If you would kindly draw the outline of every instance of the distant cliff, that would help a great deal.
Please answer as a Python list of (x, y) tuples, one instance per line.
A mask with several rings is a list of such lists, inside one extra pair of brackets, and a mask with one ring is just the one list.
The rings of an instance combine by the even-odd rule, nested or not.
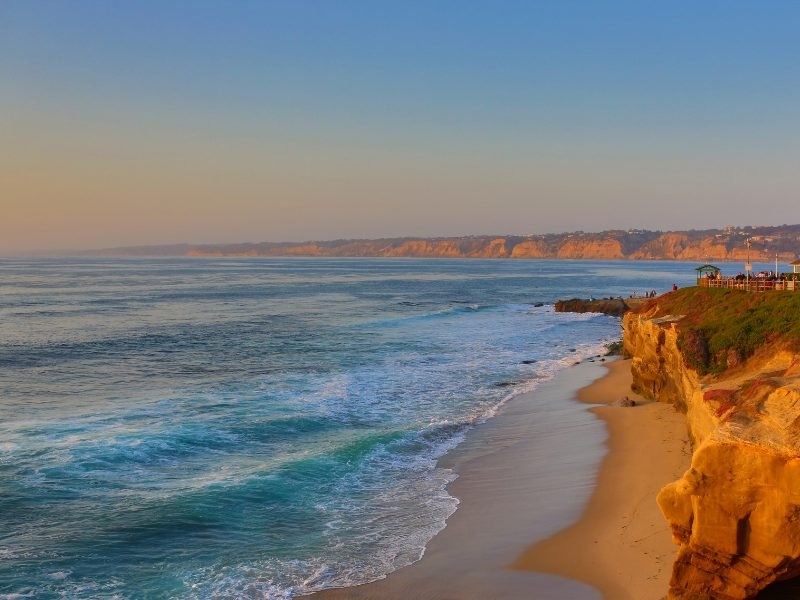
[(657, 500), (680, 547), (673, 569), (669, 595), (670, 600), (739, 600), (753, 598), (773, 582), (800, 577), (800, 294), (781, 292), (759, 294), (700, 288), (688, 288), (657, 298), (624, 316), (624, 351), (632, 357), (634, 389), (645, 396), (671, 403), (685, 413), (693, 448), (691, 467), (680, 480), (663, 487)]
[(638, 230), (615, 230), (596, 233), (579, 232), (523, 236), (477, 236), (442, 238), (394, 238), (367, 240), (345, 240), (271, 243), (211, 244), (191, 244), (164, 246), (148, 246), (107, 249), (89, 252), (94, 255), (163, 256), (318, 256), (345, 257), (427, 257), (460, 258), (617, 259), (687, 260), (702, 261), (744, 261), (747, 254), (745, 239), (751, 239), (751, 260), (771, 262), (778, 251), (781, 261), (794, 260), (800, 253), (800, 225), (785, 225), (776, 227), (752, 227), (680, 232), (665, 232)]

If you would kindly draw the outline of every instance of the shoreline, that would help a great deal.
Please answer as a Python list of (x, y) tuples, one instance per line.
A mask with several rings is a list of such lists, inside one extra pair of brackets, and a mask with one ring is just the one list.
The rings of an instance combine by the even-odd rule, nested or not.
[(532, 391), (510, 399), (495, 416), (469, 431), (460, 445), (440, 459), (439, 465), (453, 470), (459, 477), (448, 486), (448, 493), (459, 500), (459, 507), (448, 519), (445, 527), (428, 542), (421, 560), (390, 573), (383, 579), (356, 586), (323, 590), (312, 595), (313, 600), (487, 600), (531, 599), (531, 590), (541, 591), (548, 600), (600, 600), (599, 594), (587, 585), (542, 573), (510, 570), (509, 566), (533, 542), (547, 537), (578, 519), (590, 497), (601, 457), (605, 433), (602, 424), (579, 403), (566, 401), (605, 372), (599, 364), (587, 362), (564, 369)]
[[(630, 360), (619, 360), (610, 365), (606, 377), (581, 390), (578, 395), (579, 402), (597, 405), (588, 410), (603, 420), (609, 432), (608, 451), (602, 462), (595, 491), (581, 518), (568, 528), (531, 546), (514, 564), (515, 569), (542, 571), (585, 582), (600, 590), (605, 598), (617, 600), (659, 600), (667, 595), (673, 562), (678, 549), (672, 540), (670, 528), (657, 506), (656, 495), (663, 486), (680, 478), (690, 465), (691, 453), (685, 417), (668, 404), (645, 400), (630, 391)], [(627, 396), (637, 401), (637, 407), (625, 408), (605, 405), (604, 398), (618, 398), (624, 385)]]
[[(459, 499), (459, 509), (448, 519), (446, 527), (430, 540), (421, 559), (374, 582), (352, 587), (328, 589), (312, 594), (318, 600), (370, 599), (467, 600), (499, 599), (582, 600), (616, 599), (657, 600), (666, 594), (672, 555), (676, 552), (668, 528), (655, 503), (655, 491), (681, 475), (690, 457), (683, 455), (683, 443), (688, 444), (684, 419), (668, 405), (650, 402), (633, 408), (603, 407), (626, 395), (631, 398), (629, 362), (617, 359), (604, 363), (584, 363), (565, 369), (534, 391), (512, 398), (494, 418), (470, 431), (462, 444), (440, 460), (442, 466), (453, 469), (459, 476), (448, 488), (449, 493)], [(657, 454), (667, 456), (666, 463), (631, 446), (648, 446), (649, 438), (659, 445)], [(618, 484), (627, 477), (634, 479), (635, 494)], [(629, 470), (629, 458), (644, 464), (645, 469)], [(649, 496), (654, 478), (659, 483)], [(617, 512), (629, 520), (621, 524)], [(617, 548), (626, 549), (623, 560)], [(642, 477), (650, 483), (636, 483)]]

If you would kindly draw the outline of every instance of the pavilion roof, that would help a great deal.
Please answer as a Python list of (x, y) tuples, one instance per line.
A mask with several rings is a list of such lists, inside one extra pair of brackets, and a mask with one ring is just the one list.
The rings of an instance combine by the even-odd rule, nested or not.
[(696, 271), (701, 272), (709, 271), (714, 272), (719, 272), (720, 270), (719, 268), (713, 265), (707, 264), (696, 268)]

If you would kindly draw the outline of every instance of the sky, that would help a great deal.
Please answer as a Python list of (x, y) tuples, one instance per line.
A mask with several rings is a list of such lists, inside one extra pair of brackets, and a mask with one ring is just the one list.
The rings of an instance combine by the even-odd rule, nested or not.
[(0, 253), (154, 244), (536, 233), (617, 228), (676, 229), (800, 223), (800, 3), (676, 0), (670, 2), (402, 0), (176, 1), (3, 0), (0, 4)]

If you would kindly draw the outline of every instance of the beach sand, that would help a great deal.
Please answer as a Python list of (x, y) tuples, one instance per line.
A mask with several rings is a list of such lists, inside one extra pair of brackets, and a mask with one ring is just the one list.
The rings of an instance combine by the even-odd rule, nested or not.
[[(602, 463), (597, 487), (584, 514), (576, 524), (527, 550), (515, 563), (515, 568), (545, 571), (588, 583), (602, 591), (604, 598), (616, 600), (655, 600), (665, 597), (677, 548), (672, 541), (669, 529), (656, 504), (656, 494), (665, 484), (678, 479), (689, 466), (691, 454), (684, 416), (678, 413), (669, 405), (645, 401), (628, 391), (627, 396), (638, 400), (635, 408), (595, 407), (590, 410), (604, 420), (609, 432), (608, 453)], [(619, 397), (630, 384), (629, 360), (611, 363), (608, 376), (579, 391), (580, 401), (595, 404)]]
[[(460, 476), (448, 489), (460, 502), (458, 510), (448, 520), (446, 528), (431, 540), (421, 560), (376, 582), (360, 586), (320, 592), (313, 597), (326, 600), (359, 599), (477, 600), (494, 599), (586, 600), (635, 598), (641, 600), (657, 599), (665, 596), (671, 561), (676, 549), (655, 503), (655, 494), (662, 485), (677, 478), (689, 464), (684, 419), (669, 406), (651, 403), (631, 408), (598, 406), (588, 410), (585, 404), (568, 399), (577, 397), (584, 402), (609, 403), (630, 394), (629, 361), (616, 360), (607, 368), (597, 361), (568, 368), (531, 393), (514, 398), (494, 418), (472, 430), (457, 449), (442, 459), (442, 466), (453, 469)], [(606, 442), (610, 452), (603, 458)]]

